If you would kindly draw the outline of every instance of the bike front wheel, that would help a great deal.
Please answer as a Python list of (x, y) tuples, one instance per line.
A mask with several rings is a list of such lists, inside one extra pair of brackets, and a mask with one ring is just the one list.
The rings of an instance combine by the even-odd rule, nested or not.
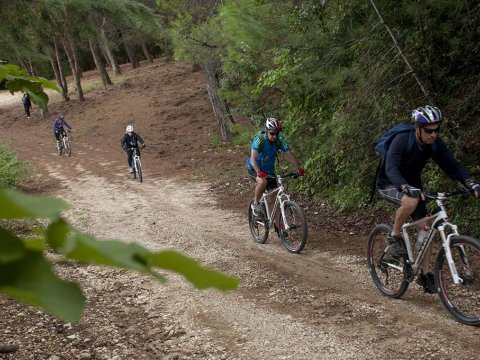
[(64, 139), (63, 142), (63, 154), (68, 157), (72, 156), (71, 155), (71, 147), (70, 143), (68, 139)]
[(406, 268), (405, 259), (391, 256), (387, 251), (388, 243), (387, 235), (392, 231), (391, 225), (384, 224), (380, 224), (373, 229), (369, 236), (367, 250), (367, 259), (369, 271), (373, 281), (376, 286), (383, 295), (393, 298), (399, 298), (404, 294), (408, 287), (409, 283), (405, 278)]
[(445, 250), (442, 248), (437, 257), (435, 265), (435, 281), (441, 301), (448, 311), (460, 322), (469, 325), (480, 326), (480, 241), (471, 237), (463, 236), (452, 236), (450, 243), (450, 249), (452, 256), (454, 265), (459, 276), (462, 280), (460, 284), (455, 284), (446, 257)]
[(142, 182), (143, 182), (142, 168), (141, 163), (139, 159), (138, 159), (134, 162), (136, 162), (136, 170), (138, 177), (139, 181)]
[(264, 207), (262, 205), (262, 210), (260, 214), (254, 215), (252, 208), (253, 200), (249, 206), (248, 213), (248, 217), (249, 227), (253, 238), (256, 242), (260, 244), (264, 244), (268, 237), (269, 233), (269, 229), (267, 225), (268, 222), (265, 215)]
[(307, 239), (307, 221), (303, 209), (296, 203), (292, 201), (284, 201), (284, 217), (280, 214), (279, 225), (279, 235), (285, 247), (289, 252), (296, 253), (300, 253), (305, 246)]

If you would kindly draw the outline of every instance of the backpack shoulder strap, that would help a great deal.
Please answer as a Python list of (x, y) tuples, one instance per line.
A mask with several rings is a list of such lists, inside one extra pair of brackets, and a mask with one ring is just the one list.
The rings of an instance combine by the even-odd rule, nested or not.
[(413, 130), (411, 131), (410, 131), (408, 140), (406, 150), (408, 151), (406, 152), (411, 152), (413, 150), (416, 143), (416, 135), (414, 130)]
[(263, 152), (265, 139), (264, 138), (263, 133), (264, 135), (264, 131), (259, 131), (257, 134), (258, 137), (260, 142), (259, 145), (259, 151), (257, 152)]

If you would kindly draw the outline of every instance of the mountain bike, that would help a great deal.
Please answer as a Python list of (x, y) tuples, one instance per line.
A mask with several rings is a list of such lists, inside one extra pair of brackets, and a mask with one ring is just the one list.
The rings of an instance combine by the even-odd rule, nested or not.
[(68, 134), (65, 130), (60, 133), (60, 143), (57, 143), (57, 150), (60, 156), (62, 154), (68, 157), (72, 156), (71, 155), (71, 146)]
[[(368, 266), (373, 282), (383, 295), (393, 298), (400, 298), (405, 292), (418, 272), (428, 250), (436, 240), (442, 244), (435, 260), (434, 271), (435, 288), (443, 305), (457, 320), (464, 324), (476, 326), (480, 325), (480, 241), (471, 237), (460, 235), (455, 224), (450, 223), (445, 206), (445, 201), (450, 198), (461, 196), (465, 198), (469, 193), (466, 188), (452, 193), (425, 194), (425, 199), (429, 201), (434, 200), (438, 207), (438, 211), (423, 218), (403, 225), (402, 231), (408, 256), (408, 259), (394, 257), (387, 252), (388, 244), (387, 237), (393, 226), (385, 224), (377, 225), (369, 235), (367, 252)], [(431, 225), (424, 241), (419, 249), (414, 252), (410, 237), (415, 231), (417, 223), (427, 220)]]
[(134, 172), (132, 174), (133, 178), (137, 180), (137, 177), (140, 182), (143, 182), (142, 169), (142, 167), (138, 148), (136, 147), (130, 147), (132, 148), (128, 148), (132, 151), (132, 156), (133, 168)]
[[(249, 204), (248, 217), (249, 226), (253, 238), (257, 243), (261, 244), (265, 243), (268, 237), (270, 229), (274, 227), (283, 244), (288, 251), (294, 253), (300, 253), (303, 249), (307, 240), (307, 221), (303, 210), (298, 204), (291, 200), (289, 196), (285, 191), (284, 185), (287, 178), (295, 178), (299, 176), (295, 171), (286, 175), (268, 176), (269, 178), (276, 179), (278, 186), (270, 190), (266, 189), (259, 203), (261, 210), (260, 214), (254, 215), (252, 208), (253, 201)], [(274, 203), (270, 210), (269, 200), (275, 198)]]

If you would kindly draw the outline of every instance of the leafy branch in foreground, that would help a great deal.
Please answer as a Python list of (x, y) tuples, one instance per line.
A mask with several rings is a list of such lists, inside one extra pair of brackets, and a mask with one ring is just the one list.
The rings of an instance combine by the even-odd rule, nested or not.
[(21, 91), (30, 95), (31, 100), (41, 108), (45, 108), (48, 101), (48, 95), (43, 90), (43, 88), (48, 88), (60, 92), (56, 84), (42, 77), (29, 77), (25, 70), (16, 65), (10, 64), (0, 64), (0, 90), (8, 90), (12, 95), (16, 92)]
[(198, 289), (214, 288), (224, 291), (235, 289), (238, 285), (238, 279), (226, 275), (217, 271), (204, 268), (195, 260), (173, 250), (169, 250), (153, 252), (135, 243), (130, 244), (115, 240), (97, 240), (92, 236), (78, 231), (60, 217), (61, 212), (67, 209), (68, 205), (61, 200), (54, 198), (30, 196), (13, 190), (0, 190), (0, 219), (29, 219), (44, 218), (52, 220), (46, 230), (41, 232), (41, 236), (36, 238), (24, 238), (17, 236), (0, 226), (0, 293), (5, 293), (20, 301), (38, 306), (53, 315), (74, 323), (79, 320), (85, 305), (85, 298), (78, 284), (60, 279), (53, 270), (51, 262), (46, 258), (44, 252), (47, 247), (66, 258), (81, 263), (117, 267), (151, 275), (162, 282), (166, 279), (156, 271), (167, 270), (182, 275)]

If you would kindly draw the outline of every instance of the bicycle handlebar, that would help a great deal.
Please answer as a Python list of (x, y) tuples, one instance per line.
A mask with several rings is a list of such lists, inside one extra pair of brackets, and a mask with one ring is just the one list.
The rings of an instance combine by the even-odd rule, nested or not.
[(461, 189), (453, 192), (435, 193), (428, 193), (424, 192), (423, 195), (425, 196), (425, 200), (431, 200), (444, 199), (458, 196), (460, 195), (465, 198), (469, 196), (473, 193), (473, 190), (465, 187)]
[(267, 175), (267, 178), (274, 179), (284, 179), (290, 177), (299, 177), (299, 173), (298, 175), (297, 171), (296, 171), (285, 174), (278, 174), (274, 176), (270, 175)]

